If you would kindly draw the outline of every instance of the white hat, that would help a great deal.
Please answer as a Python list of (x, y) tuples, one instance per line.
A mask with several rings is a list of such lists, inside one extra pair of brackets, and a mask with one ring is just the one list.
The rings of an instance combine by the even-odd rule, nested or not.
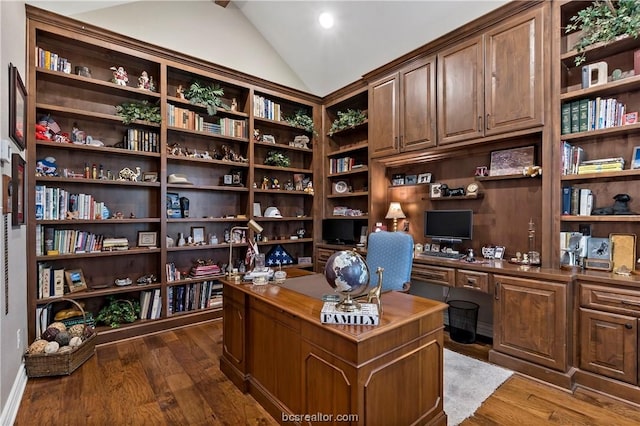
[(282, 216), (278, 208), (276, 207), (268, 207), (265, 211), (264, 216), (267, 217), (282, 217)]
[(192, 182), (188, 181), (186, 175), (182, 174), (170, 174), (168, 177), (168, 183), (171, 184), (192, 184)]

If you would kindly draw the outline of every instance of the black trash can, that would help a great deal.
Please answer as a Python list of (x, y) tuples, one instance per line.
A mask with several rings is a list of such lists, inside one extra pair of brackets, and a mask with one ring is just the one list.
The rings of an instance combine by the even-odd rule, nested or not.
[(478, 315), (479, 305), (473, 302), (458, 300), (452, 300), (448, 302), (448, 315), (450, 336), (453, 341), (466, 344), (475, 342), (476, 338), (477, 321)]

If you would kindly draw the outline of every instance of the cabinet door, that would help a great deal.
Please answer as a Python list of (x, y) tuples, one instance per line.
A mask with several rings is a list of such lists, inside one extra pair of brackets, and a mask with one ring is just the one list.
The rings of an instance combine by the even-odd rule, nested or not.
[(542, 68), (542, 11), (538, 10), (524, 16), (516, 18), (493, 29), (485, 35), (486, 54), (485, 91), (485, 135), (489, 135), (527, 128), (542, 124), (543, 77)]
[(475, 138), (483, 136), (484, 121), (483, 114), (483, 43), (481, 37), (476, 37), (441, 52), (438, 56), (438, 124), (439, 144), (447, 144)]
[(378, 157), (395, 153), (398, 148), (398, 107), (397, 103), (398, 91), (398, 75), (397, 73), (377, 81), (369, 85), (369, 153), (371, 157)]
[(567, 327), (568, 323), (567, 306), (567, 293), (566, 284), (562, 283), (549, 282), (495, 275), (494, 323), (494, 350), (564, 372), (567, 366)]
[(400, 72), (400, 85), (401, 89), (400, 104), (400, 149), (404, 151), (417, 150), (436, 145), (435, 123), (436, 117), (435, 113), (436, 109), (435, 62), (435, 57), (428, 57), (420, 60)]
[(638, 384), (637, 355), (638, 344), (637, 333), (637, 319), (632, 317), (580, 308), (580, 368), (605, 376), (624, 381), (633, 384)]

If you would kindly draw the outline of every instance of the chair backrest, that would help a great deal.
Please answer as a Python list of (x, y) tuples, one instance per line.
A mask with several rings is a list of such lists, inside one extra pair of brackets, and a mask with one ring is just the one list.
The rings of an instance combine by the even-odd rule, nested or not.
[(370, 234), (368, 240), (366, 261), (370, 271), (370, 285), (375, 287), (378, 283), (378, 277), (375, 270), (379, 267), (384, 267), (382, 291), (393, 290), (403, 291), (405, 283), (409, 283), (410, 279), (413, 259), (413, 239), (411, 235), (403, 232), (396, 232), (379, 231)]

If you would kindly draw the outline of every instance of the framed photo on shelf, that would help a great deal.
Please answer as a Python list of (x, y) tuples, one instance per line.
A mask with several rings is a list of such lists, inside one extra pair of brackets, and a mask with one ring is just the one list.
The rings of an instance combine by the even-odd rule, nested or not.
[(406, 175), (405, 178), (405, 184), (408, 185), (415, 185), (417, 182), (417, 175), (413, 174), (409, 175)]
[(495, 249), (493, 257), (493, 259), (503, 259), (505, 252), (505, 247), (503, 246), (496, 246)]
[(205, 228), (203, 227), (191, 227), (191, 235), (193, 239), (193, 243), (195, 244), (199, 244), (204, 243), (205, 239)]
[(392, 184), (393, 186), (404, 185), (405, 183), (405, 175), (403, 174), (393, 174), (392, 179)]
[(155, 231), (138, 231), (137, 246), (142, 247), (157, 248), (157, 239), (158, 233)]
[(489, 172), (489, 176), (521, 175), (524, 168), (529, 166), (533, 166), (535, 161), (535, 146), (530, 146), (501, 150), (491, 152), (491, 158)]
[(13, 153), (11, 158), (12, 162), (11, 195), (12, 193), (11, 200), (12, 205), (11, 209), (12, 219), (12, 226), (19, 227), (25, 223), (25, 214), (24, 210), (25, 198), (25, 166), (26, 164), (19, 153)]
[(431, 243), (430, 247), (430, 251), (433, 252), (439, 252), (440, 250), (440, 244), (438, 243)]
[(142, 177), (142, 181), (145, 182), (157, 182), (157, 178), (158, 176), (157, 172), (143, 172)]
[(417, 182), (418, 184), (431, 183), (432, 174), (430, 173), (422, 173), (417, 175)]
[(632, 156), (630, 169), (640, 169), (640, 146), (636, 146), (633, 150), (633, 154)]
[(441, 185), (443, 184), (437, 183), (432, 183), (430, 186), (430, 198), (440, 198), (442, 195), (442, 190)]
[(9, 79), (10, 83), (9, 92), (9, 135), (13, 141), (17, 144), (21, 151), (26, 148), (26, 139), (25, 135), (26, 123), (27, 93), (23, 82), (17, 68), (10, 63), (9, 66)]
[(66, 283), (69, 289), (69, 293), (73, 293), (79, 291), (86, 290), (87, 286), (83, 273), (81, 269), (72, 269), (68, 270), (65, 270), (65, 275)]

